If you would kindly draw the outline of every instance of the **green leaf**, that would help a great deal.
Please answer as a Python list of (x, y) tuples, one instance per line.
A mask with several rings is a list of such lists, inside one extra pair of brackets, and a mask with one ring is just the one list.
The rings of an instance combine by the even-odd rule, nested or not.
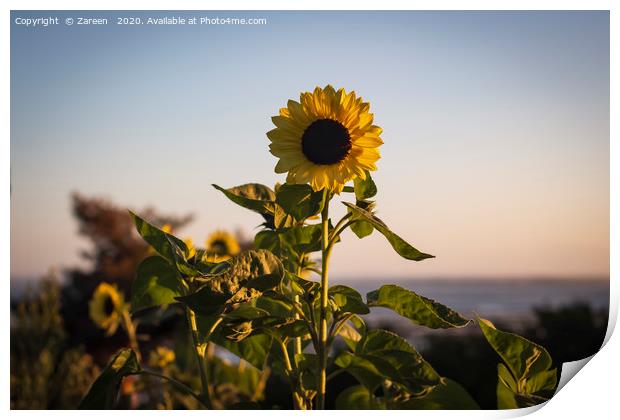
[(479, 325), (486, 339), (494, 350), (498, 353), (504, 363), (498, 366), (498, 380), (497, 395), (499, 408), (519, 408), (539, 404), (546, 401), (552, 396), (557, 384), (557, 378), (556, 369), (552, 369), (553, 362), (547, 350), (543, 347), (515, 334), (497, 330), (491, 322), (485, 319), (479, 318)]
[(336, 365), (344, 369), (353, 376), (363, 385), (370, 390), (373, 391), (386, 379), (399, 383), (404, 382), (398, 370), (391, 365), (389, 361), (383, 359), (383, 358), (372, 355), (357, 355), (347, 351), (342, 351), (336, 358), (334, 362)]
[[(258, 369), (262, 369), (268, 356), (272, 342), (272, 338), (265, 334), (254, 334), (240, 341), (229, 341), (222, 332), (221, 326), (218, 326), (210, 336), (210, 340), (251, 364)], [(197, 325), (201, 340), (206, 340), (207, 331), (210, 331), (213, 324), (216, 320), (218, 316), (205, 316), (197, 314)]]
[(265, 310), (252, 305), (248, 303), (245, 303), (238, 306), (231, 312), (225, 315), (227, 319), (238, 319), (251, 320), (269, 316), (269, 312)]
[(255, 334), (241, 341), (237, 342), (230, 341), (218, 335), (214, 337), (213, 341), (217, 344), (239, 357), (245, 360), (258, 369), (263, 369), (265, 362), (267, 359), (272, 342), (272, 338), (265, 334)]
[(251, 183), (225, 189), (213, 183), (213, 187), (222, 192), (233, 202), (245, 208), (261, 214), (269, 214), (273, 215), (273, 203), (275, 200), (275, 194), (272, 189), (264, 185), (255, 183)]
[(367, 293), (367, 304), (371, 307), (376, 306), (388, 308), (409, 319), (416, 324), (435, 329), (440, 328), (458, 328), (466, 326), (470, 321), (451, 309), (433, 300), (423, 297), (396, 285), (384, 285), (380, 289)]
[(265, 291), (278, 286), (284, 277), (284, 269), (279, 259), (268, 250), (249, 250), (241, 253), (225, 262), (229, 268), (219, 274), (203, 279), (203, 285), (193, 294), (175, 298), (184, 303), (197, 313), (204, 315), (210, 315), (223, 312), (232, 305), (252, 301), (258, 297)]
[[(404, 385), (409, 393), (417, 395), (422, 395), (429, 392), (432, 388), (440, 383), (441, 377), (405, 339), (392, 332), (381, 330), (371, 330), (359, 342), (354, 353), (358, 355), (370, 355), (378, 357), (387, 362), (399, 372), (400, 378), (400, 384)], [(396, 381), (399, 378), (389, 378)]]
[(255, 235), (254, 242), (254, 247), (257, 249), (263, 249), (268, 250), (277, 255), (281, 255), (281, 247), (279, 234), (273, 230), (262, 230)]
[(367, 314), (371, 311), (364, 302), (360, 294), (355, 290), (347, 286), (341, 285), (330, 287), (328, 293), (334, 303), (342, 313)]
[(136, 278), (132, 285), (131, 302), (132, 312), (151, 307), (175, 303), (175, 298), (182, 294), (181, 281), (178, 276), (177, 271), (163, 258), (159, 256), (151, 256), (142, 261), (138, 267)]
[(130, 214), (133, 219), (135, 227), (142, 238), (154, 248), (156, 252), (157, 252), (171, 264), (175, 264), (180, 261), (184, 261), (186, 256), (189, 254), (189, 250), (184, 242), (172, 235), (165, 232), (144, 220), (137, 215), (130, 211)]
[(343, 204), (349, 208), (353, 212), (353, 216), (361, 218), (369, 223), (386, 238), (396, 252), (403, 257), (410, 260), (420, 261), (429, 258), (434, 258), (434, 256), (419, 251), (390, 230), (383, 222), (371, 213), (353, 204), (344, 202)]
[(260, 214), (265, 220), (265, 226), (272, 228), (274, 227), (274, 219), (276, 211), (275, 194), (273, 190), (265, 185), (254, 183), (250, 183), (226, 189), (214, 184), (213, 187), (222, 192), (229, 199), (240, 206)]
[(339, 330), (338, 335), (342, 337), (345, 343), (350, 350), (355, 350), (357, 343), (361, 340), (362, 336), (358, 330), (348, 322)]
[(340, 393), (336, 399), (335, 406), (337, 410), (366, 410), (383, 409), (385, 408), (385, 404), (379, 402), (369, 390), (363, 386), (357, 385), (346, 389)]
[(292, 216), (298, 222), (302, 221), (321, 212), (323, 204), (323, 191), (315, 192), (309, 184), (284, 184), (276, 191), (276, 203), (283, 209), (285, 213)]
[(287, 298), (273, 291), (268, 291), (256, 300), (256, 307), (264, 310), (274, 317), (286, 318), (293, 317), (295, 312), (294, 312), (292, 304), (287, 301)]
[(374, 229), (372, 224), (366, 221), (362, 220), (358, 220), (349, 227), (354, 233), (357, 237), (361, 239), (372, 234)]
[(269, 230), (264, 230), (256, 234), (254, 244), (257, 249), (265, 249), (270, 251), (275, 254), (294, 261), (298, 260), (301, 253), (309, 253), (321, 250), (321, 239), (322, 229), (321, 225), (298, 225), (288, 228), (278, 229), (277, 231)]
[(293, 227), (279, 231), (279, 234), (284, 246), (287, 246), (291, 248), (297, 253), (309, 253), (319, 251), (321, 248), (322, 225), (318, 224), (313, 225), (306, 225)]
[(114, 405), (122, 379), (125, 376), (137, 373), (141, 371), (136, 355), (132, 349), (125, 348), (120, 350), (112, 357), (110, 361), (92, 385), (86, 395), (79, 404), (78, 409), (96, 410), (99, 409), (112, 409)]
[(543, 347), (515, 334), (498, 330), (494, 326), (490, 321), (480, 318), (479, 323), (481, 329), (486, 339), (493, 348), (500, 356), (510, 371), (513, 377), (518, 381), (533, 374), (539, 373), (552, 368), (552, 360), (548, 352)]
[(377, 194), (377, 188), (369, 172), (365, 170), (366, 178), (367, 179), (363, 180), (359, 177), (354, 178), (354, 190), (357, 201), (361, 201), (366, 200), (373, 197)]
[(388, 408), (393, 409), (407, 409), (430, 410), (476, 410), (481, 409), (477, 403), (461, 385), (451, 379), (443, 378), (443, 382), (435, 387), (426, 395), (420, 398), (414, 398), (404, 401), (388, 404)]
[(374, 330), (368, 332), (357, 344), (354, 353), (346, 351), (340, 353), (335, 360), (335, 364), (344, 369), (353, 376), (363, 385), (371, 391), (375, 390), (384, 380), (388, 380), (410, 394), (421, 395), (428, 393), (432, 388), (440, 383), (441, 378), (435, 371), (407, 341), (395, 334), (384, 330)]

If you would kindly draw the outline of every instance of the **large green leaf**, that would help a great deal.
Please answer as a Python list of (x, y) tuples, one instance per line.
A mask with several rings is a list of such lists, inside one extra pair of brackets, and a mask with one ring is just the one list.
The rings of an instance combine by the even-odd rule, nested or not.
[(90, 410), (107, 409), (113, 408), (123, 377), (129, 375), (137, 373), (141, 371), (135, 352), (127, 347), (118, 351), (111, 359), (99, 376), (91, 386), (88, 392), (77, 408)]
[(421, 252), (412, 246), (403, 239), (391, 231), (384, 222), (371, 213), (354, 204), (344, 202), (343, 204), (349, 208), (353, 212), (353, 216), (364, 220), (371, 224), (376, 230), (383, 234), (396, 252), (404, 258), (411, 260), (420, 261), (429, 258), (433, 258), (435, 256)]
[(280, 186), (276, 193), (276, 203), (283, 209), (285, 213), (292, 216), (298, 222), (302, 221), (321, 212), (323, 205), (323, 191), (315, 192), (309, 184), (285, 184)]
[(388, 308), (409, 319), (417, 324), (436, 329), (439, 328), (457, 328), (466, 326), (470, 321), (451, 309), (435, 301), (416, 294), (399, 286), (393, 285), (384, 285), (380, 289), (367, 293), (367, 304), (371, 307), (376, 306)]
[(356, 378), (360, 383), (373, 392), (384, 380), (388, 379), (391, 381), (402, 384), (404, 381), (398, 370), (391, 365), (389, 361), (383, 359), (383, 358), (371, 355), (360, 355), (354, 354), (348, 351), (342, 351), (335, 359), (334, 363), (341, 368), (346, 370), (350, 374)]
[(176, 270), (163, 258), (159, 256), (151, 256), (142, 261), (138, 267), (136, 278), (132, 285), (131, 302), (132, 311), (137, 311), (146, 308), (174, 303), (176, 298), (182, 294), (182, 290), (181, 281)]
[(461, 385), (451, 379), (443, 378), (442, 383), (433, 388), (428, 394), (420, 398), (413, 398), (406, 400), (388, 404), (388, 408), (395, 409), (439, 410), (475, 410), (480, 409), (477, 403)]
[(546, 349), (516, 334), (497, 330), (491, 322), (485, 319), (479, 318), (479, 325), (486, 339), (493, 348), (500, 356), (512, 374), (514, 378), (518, 380), (532, 374), (538, 373), (549, 369), (552, 365), (552, 360)]
[(392, 332), (381, 330), (371, 330), (358, 342), (355, 353), (359, 355), (370, 355), (381, 358), (398, 370), (402, 379), (402, 383), (410, 394), (421, 395), (426, 393), (432, 388), (440, 383), (441, 379), (439, 375), (432, 367), (405, 339)]
[(372, 391), (386, 379), (400, 387), (410, 395), (423, 395), (429, 392), (432, 388), (440, 383), (441, 378), (437, 373), (406, 340), (393, 333), (382, 330), (371, 330), (357, 343), (354, 354), (346, 351), (339, 354), (335, 361), (336, 365), (346, 370), (368, 389)]
[(268, 250), (250, 250), (241, 253), (227, 261), (228, 268), (220, 274), (203, 279), (203, 285), (193, 294), (175, 298), (184, 303), (197, 313), (207, 315), (222, 313), (232, 305), (253, 300), (260, 296), (263, 292), (279, 285), (284, 276), (284, 269), (279, 259)]
[(332, 301), (336, 306), (340, 312), (344, 313), (367, 314), (371, 311), (364, 302), (360, 294), (355, 290), (347, 286), (341, 285), (337, 285), (330, 288), (328, 294)]
[(336, 399), (335, 405), (336, 409), (343, 410), (366, 410), (383, 409), (385, 408), (385, 404), (376, 399), (372, 393), (365, 387), (361, 385), (357, 385), (346, 389), (340, 393)]
[(556, 369), (552, 369), (553, 361), (545, 348), (513, 333), (497, 330), (491, 322), (485, 319), (479, 318), (479, 325), (486, 339), (494, 350), (498, 353), (504, 363), (498, 366), (498, 386), (497, 390), (498, 408), (517, 408), (530, 406), (542, 403), (552, 396), (557, 384), (557, 378)]

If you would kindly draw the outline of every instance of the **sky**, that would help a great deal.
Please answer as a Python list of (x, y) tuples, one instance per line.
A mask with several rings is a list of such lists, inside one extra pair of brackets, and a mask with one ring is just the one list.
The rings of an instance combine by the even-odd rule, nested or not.
[[(212, 182), (227, 187), (254, 181), (270, 185), (285, 179), (273, 171), (277, 159), (269, 153), (266, 132), (274, 128), (269, 118), (298, 93), (329, 84), (355, 91), (370, 103), (385, 142), (374, 178), (378, 186), (377, 214), (399, 235), (436, 259), (414, 262), (401, 259), (378, 233), (360, 240), (348, 232), (331, 257), (330, 276), (354, 281), (385, 281), (395, 278), (609, 278), (609, 13), (602, 12), (215, 12), (12, 12), (11, 47), (11, 278), (35, 278), (54, 266), (61, 269), (82, 264), (78, 253), (89, 244), (77, 234), (77, 224), (71, 215), (70, 193), (104, 197), (135, 211), (151, 205), (164, 213), (195, 214), (195, 221), (180, 233), (199, 243), (215, 228), (240, 229), (249, 236), (255, 234), (261, 217), (236, 206), (211, 187)], [(114, 16), (159, 16), (266, 17), (267, 25), (116, 26)], [(61, 25), (35, 28), (15, 24), (15, 17), (61, 16)], [(108, 17), (112, 23), (100, 26), (62, 25), (63, 18), (80, 16)], [(345, 213), (338, 201), (350, 199), (344, 195), (332, 201), (333, 216)]]

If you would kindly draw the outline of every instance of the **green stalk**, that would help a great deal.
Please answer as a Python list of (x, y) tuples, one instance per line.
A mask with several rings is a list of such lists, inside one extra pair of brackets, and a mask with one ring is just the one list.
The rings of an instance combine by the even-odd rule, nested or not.
[[(199, 368), (202, 387), (202, 395), (204, 402), (208, 409), (213, 409), (211, 394), (208, 377), (209, 377), (208, 368), (205, 357), (206, 346), (200, 342), (195, 313), (190, 309), (186, 307), (186, 312), (192, 335), (193, 342)], [(209, 337), (217, 325), (222, 321), (220, 317), (212, 327), (208, 335)]]
[(283, 341), (278, 340), (283, 354), (283, 358), (285, 365), (285, 370), (291, 384), (293, 400), (295, 409), (304, 409), (303, 400), (301, 396), (296, 390), (296, 386), (293, 382), (293, 368), (289, 358), (288, 351), (286, 345)]
[(139, 362), (141, 359), (141, 355), (137, 338), (135, 325), (132, 320), (128, 310), (127, 305), (122, 309), (121, 314), (123, 322), (123, 326), (126, 332), (130, 343), (130, 347), (134, 350)]
[[(302, 341), (301, 337), (296, 337), (294, 341), (294, 356), (296, 356), (302, 354)], [(305, 255), (306, 254), (302, 253), (299, 259), (300, 261), (297, 267), (297, 276), (300, 276), (301, 272), (301, 265), (303, 262)], [(301, 303), (298, 295), (295, 295), (294, 298), (294, 302), (297, 304)], [(295, 313), (295, 319), (300, 319), (300, 315), (297, 313)]]
[(331, 248), (329, 246), (329, 198), (326, 189), (324, 192), (324, 206), (321, 213), (322, 225), (322, 257), (321, 292), (321, 302), (319, 322), (319, 347), (317, 352), (319, 361), (319, 366), (317, 403), (318, 409), (325, 410), (326, 381), (327, 359), (327, 317), (328, 295), (328, 267)]

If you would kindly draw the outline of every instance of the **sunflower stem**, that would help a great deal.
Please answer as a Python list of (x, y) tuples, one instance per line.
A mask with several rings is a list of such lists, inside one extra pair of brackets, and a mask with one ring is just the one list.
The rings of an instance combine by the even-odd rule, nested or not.
[(135, 325), (132, 320), (127, 307), (125, 306), (122, 310), (122, 314), (123, 326), (127, 334), (129, 340), (130, 346), (136, 354), (138, 361), (141, 361), (141, 354), (137, 338)]
[(327, 358), (327, 317), (328, 295), (328, 268), (330, 252), (329, 241), (329, 198), (327, 190), (324, 190), (324, 206), (321, 213), (322, 225), (322, 254), (321, 289), (321, 303), (319, 321), (319, 345), (318, 352), (319, 366), (318, 385), (317, 404), (319, 409), (324, 410), (325, 406), (326, 382)]
[[(202, 387), (202, 393), (201, 395), (204, 402), (208, 409), (213, 409), (208, 378), (208, 369), (205, 358), (206, 346), (200, 342), (195, 313), (190, 309), (186, 307), (186, 313), (192, 336), (195, 351), (199, 368)], [(219, 323), (218, 323), (211, 329), (213, 330)]]

